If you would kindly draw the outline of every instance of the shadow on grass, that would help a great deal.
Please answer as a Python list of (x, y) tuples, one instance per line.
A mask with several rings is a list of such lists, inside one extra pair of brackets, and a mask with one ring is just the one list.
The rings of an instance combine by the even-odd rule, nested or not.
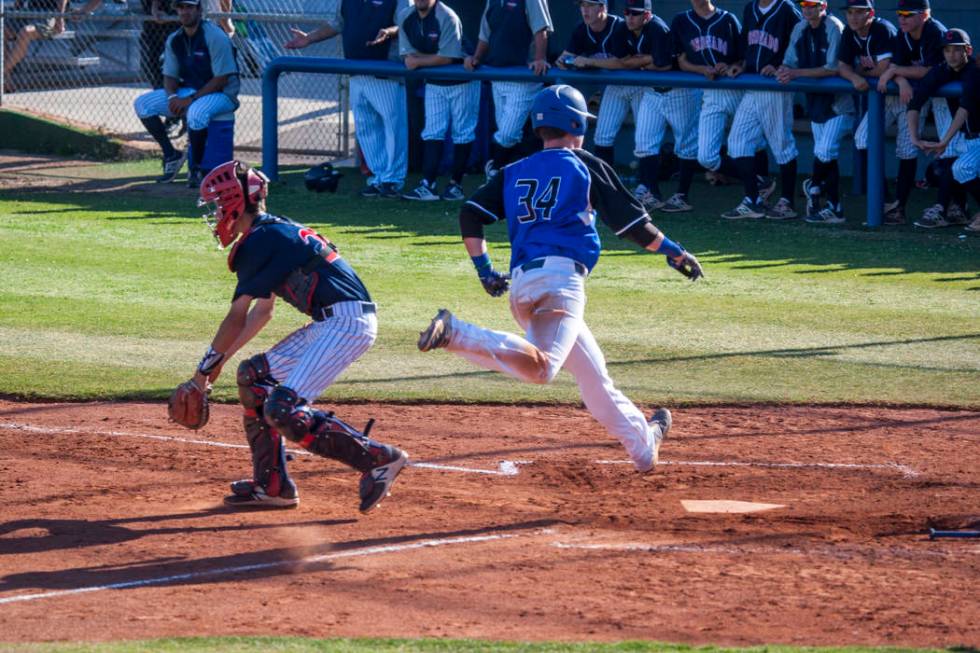
[[(959, 231), (921, 233), (912, 227), (886, 228), (873, 231), (857, 226), (860, 220), (852, 217), (844, 229), (817, 229), (801, 221), (778, 223), (765, 220), (730, 223), (717, 216), (738, 202), (740, 191), (735, 188), (710, 188), (706, 186), (692, 193), (699, 201), (694, 213), (673, 215), (655, 214), (652, 219), (668, 234), (702, 257), (709, 274), (712, 265), (722, 264), (746, 273), (804, 265), (793, 273), (803, 276), (860, 270), (868, 276), (885, 277), (921, 273), (957, 274), (957, 278), (933, 280), (937, 282), (980, 282), (980, 238), (959, 238)], [(320, 229), (328, 235), (350, 229), (371, 239), (388, 240), (440, 237), (435, 243), (411, 243), (418, 247), (459, 243), (458, 218), (459, 202), (417, 203), (380, 199), (366, 200), (356, 195), (362, 184), (359, 173), (348, 169), (338, 194), (311, 194), (303, 186), (304, 167), (284, 168), (281, 178), (271, 189), (270, 209)], [(132, 176), (114, 179), (59, 178), (59, 185), (22, 188), (0, 192), (0, 199), (72, 204), (65, 212), (83, 210), (111, 212), (122, 207), (147, 212), (143, 215), (116, 216), (110, 219), (137, 220), (162, 217), (200, 220), (195, 192), (179, 184), (154, 184), (150, 178)], [(603, 226), (600, 233), (607, 255), (644, 255), (631, 243), (618, 238)], [(504, 225), (493, 225), (486, 230), (492, 247), (508, 243)], [(473, 177), (466, 181), (467, 190), (473, 191), (481, 180)]]

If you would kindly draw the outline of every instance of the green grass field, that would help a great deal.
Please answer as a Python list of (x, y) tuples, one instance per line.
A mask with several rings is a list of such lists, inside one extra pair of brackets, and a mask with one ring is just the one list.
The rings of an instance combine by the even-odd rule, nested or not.
[[(861, 205), (852, 204), (846, 228), (820, 228), (801, 222), (725, 222), (716, 215), (737, 202), (737, 190), (697, 185), (695, 214), (654, 217), (663, 230), (700, 256), (708, 278), (693, 285), (664, 264), (663, 257), (648, 255), (603, 230), (604, 254), (589, 283), (588, 322), (605, 351), (612, 377), (634, 401), (672, 405), (741, 402), (840, 402), (980, 406), (980, 240), (950, 229), (926, 233), (907, 227), (871, 231), (860, 228)], [(164, 192), (0, 192), (0, 352), (0, 395), (40, 399), (163, 398), (177, 382), (190, 375), (226, 310), (234, 281), (199, 216), (192, 192), (176, 184)], [(550, 387), (522, 385), (478, 369), (444, 351), (421, 355), (414, 346), (417, 334), (439, 307), (448, 307), (465, 319), (503, 330), (513, 328), (506, 300), (489, 298), (482, 291), (457, 235), (456, 205), (357, 199), (358, 175), (349, 170), (337, 195), (307, 193), (297, 169), (273, 187), (269, 208), (315, 227), (337, 243), (365, 280), (379, 306), (380, 330), (377, 344), (325, 396), (345, 400), (505, 402), (575, 402), (578, 389), (565, 373)], [(264, 348), (303, 322), (294, 310), (282, 303), (272, 324), (248, 351)], [(133, 178), (155, 174), (154, 162), (99, 165), (91, 176)], [(505, 267), (509, 253), (503, 226), (487, 230), (496, 266)], [(233, 374), (224, 374), (215, 393), (220, 400), (234, 397)]]

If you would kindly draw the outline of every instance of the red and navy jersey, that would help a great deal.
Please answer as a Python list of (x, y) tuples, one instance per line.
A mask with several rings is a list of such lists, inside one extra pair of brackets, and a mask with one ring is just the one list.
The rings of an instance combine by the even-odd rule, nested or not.
[(923, 24), (922, 33), (919, 40), (915, 40), (907, 33), (899, 31), (894, 40), (892, 63), (901, 66), (915, 66), (932, 67), (944, 61), (943, 50), (946, 27), (936, 19), (931, 18)]
[(626, 48), (626, 35), (622, 32), (629, 32), (624, 19), (617, 16), (608, 15), (604, 29), (600, 32), (594, 32), (584, 23), (580, 23), (574, 30), (569, 41), (566, 51), (575, 55), (592, 58), (622, 58), (629, 54)]
[(848, 26), (844, 27), (838, 58), (840, 62), (850, 65), (856, 71), (872, 71), (878, 63), (884, 59), (891, 59), (894, 55), (894, 43), (897, 31), (894, 25), (883, 19), (875, 17), (871, 24), (867, 36), (861, 37)]
[(628, 29), (624, 30), (628, 55), (651, 55), (654, 66), (661, 67), (672, 65), (674, 60), (674, 56), (670, 31), (667, 25), (660, 17), (653, 15), (649, 21), (645, 24), (638, 35)]
[(351, 266), (341, 258), (334, 245), (311, 229), (286, 218), (265, 213), (257, 217), (250, 230), (240, 238), (229, 256), (229, 266), (237, 275), (238, 280), (233, 299), (246, 295), (257, 298), (267, 298), (275, 294), (307, 315), (317, 316), (322, 308), (343, 301), (371, 301), (369, 293)]
[(702, 18), (693, 10), (682, 12), (674, 16), (670, 27), (676, 55), (684, 54), (689, 64), (714, 67), (717, 63), (733, 64), (744, 59), (741, 35), (742, 27), (735, 15), (722, 9), (717, 9), (709, 18)]
[(759, 0), (754, 0), (746, 5), (743, 14), (742, 46), (745, 54), (745, 72), (758, 73), (768, 66), (781, 66), (794, 27), (802, 20), (802, 15), (797, 7), (789, 0), (777, 0), (764, 12), (759, 6)]
[(630, 192), (610, 166), (587, 151), (555, 148), (542, 150), (506, 167), (467, 201), (462, 210), (475, 214), (485, 225), (505, 219), (512, 248), (510, 269), (544, 256), (562, 256), (581, 263), (591, 270), (598, 261), (601, 245), (595, 222), (596, 213), (618, 236), (650, 220), (644, 208)]

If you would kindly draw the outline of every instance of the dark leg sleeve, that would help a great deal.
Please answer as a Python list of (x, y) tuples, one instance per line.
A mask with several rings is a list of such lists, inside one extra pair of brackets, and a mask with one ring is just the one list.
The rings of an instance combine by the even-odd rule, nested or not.
[(152, 116), (147, 118), (142, 118), (141, 121), (148, 132), (158, 143), (161, 147), (164, 157), (170, 159), (175, 154), (175, 150), (166, 132), (163, 122), (159, 116)]
[(745, 195), (751, 202), (759, 202), (758, 190), (757, 163), (753, 157), (742, 157), (733, 160), (743, 184)]
[(423, 176), (426, 182), (431, 186), (434, 184), (438, 175), (438, 170), (443, 150), (443, 142), (440, 140), (428, 140), (424, 141), (423, 152)]
[(452, 179), (455, 183), (460, 184), (466, 171), (472, 148), (472, 142), (470, 143), (458, 144), (454, 145), (453, 154), (453, 162)]
[(678, 192), (687, 197), (689, 194), (695, 172), (697, 170), (698, 164), (696, 160), (680, 159), (679, 165), (680, 167), (680, 173), (678, 187)]
[(795, 192), (797, 173), (797, 159), (793, 160), (780, 166), (781, 186), (780, 185), (781, 197), (787, 199), (791, 205), (795, 205)]
[(190, 163), (190, 168), (195, 169), (199, 168), (204, 155), (206, 144), (208, 131), (206, 128), (201, 130), (188, 130), (188, 137), (192, 152), (192, 157)]
[(915, 178), (917, 170), (917, 159), (904, 159), (899, 161), (899, 170), (897, 180), (897, 198), (901, 206), (905, 206), (912, 191), (915, 185)]
[(659, 197), (660, 193), (659, 185), (660, 159), (660, 155), (653, 155), (640, 158), (639, 162), (638, 175), (640, 182), (650, 190), (650, 192)]

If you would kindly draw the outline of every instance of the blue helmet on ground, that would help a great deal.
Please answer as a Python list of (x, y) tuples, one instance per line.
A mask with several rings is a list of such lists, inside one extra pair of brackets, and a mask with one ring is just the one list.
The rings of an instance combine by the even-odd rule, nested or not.
[(587, 119), (596, 117), (589, 113), (586, 101), (582, 93), (573, 87), (568, 85), (559, 84), (547, 87), (538, 92), (534, 99), (531, 110), (532, 127), (535, 129), (542, 126), (552, 127), (573, 135), (580, 136), (585, 135), (587, 128)]

